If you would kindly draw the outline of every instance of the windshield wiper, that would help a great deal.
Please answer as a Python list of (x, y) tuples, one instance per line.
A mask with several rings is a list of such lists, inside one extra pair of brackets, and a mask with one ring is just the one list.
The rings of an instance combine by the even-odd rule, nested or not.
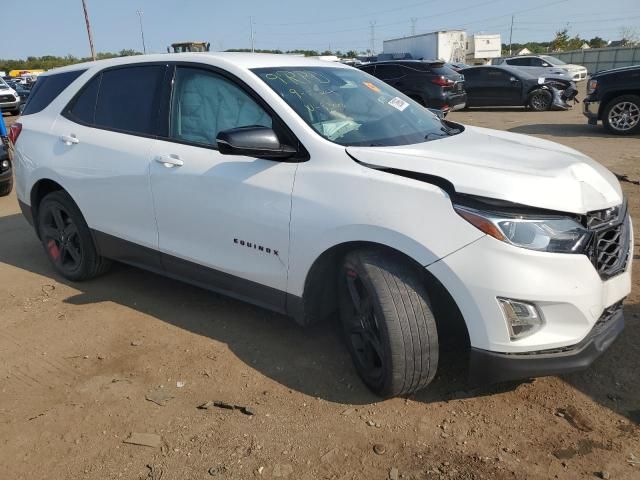
[(443, 138), (448, 135), (445, 135), (434, 132), (429, 132), (425, 135), (424, 140), (433, 140), (429, 138), (432, 137), (436, 137), (433, 139), (442, 138)]

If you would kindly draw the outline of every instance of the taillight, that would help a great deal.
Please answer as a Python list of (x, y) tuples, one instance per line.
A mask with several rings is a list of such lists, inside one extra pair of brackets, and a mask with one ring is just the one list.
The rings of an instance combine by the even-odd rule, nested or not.
[(11, 144), (15, 145), (16, 142), (22, 130), (22, 124), (18, 122), (11, 124), (8, 136), (9, 140)]
[(431, 82), (437, 85), (445, 87), (450, 87), (454, 85), (455, 83), (454, 81), (442, 75), (432, 79)]

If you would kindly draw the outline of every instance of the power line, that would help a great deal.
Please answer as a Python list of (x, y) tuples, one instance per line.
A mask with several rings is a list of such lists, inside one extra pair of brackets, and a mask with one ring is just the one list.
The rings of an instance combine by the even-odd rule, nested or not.
[[(351, 17), (340, 16), (335, 18), (322, 20), (297, 22), (279, 23), (273, 23), (259, 24), (262, 26), (286, 26), (309, 25), (315, 25), (325, 23), (334, 23), (340, 21), (352, 21)], [(370, 12), (366, 14), (370, 16), (389, 13), (425, 5), (429, 3), (436, 3), (436, 0), (428, 0), (400, 7)]]

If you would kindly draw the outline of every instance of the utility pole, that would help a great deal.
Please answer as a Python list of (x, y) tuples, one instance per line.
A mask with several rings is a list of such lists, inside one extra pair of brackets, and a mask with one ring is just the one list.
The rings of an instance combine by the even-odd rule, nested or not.
[(139, 9), (136, 12), (139, 17), (140, 28), (142, 41), (143, 49), (143, 53), (145, 54), (147, 53), (146, 48), (144, 33), (143, 28), (142, 17), (144, 12)]
[(250, 16), (250, 29), (251, 49), (252, 54), (255, 50), (254, 45), (255, 36), (254, 38), (254, 27), (253, 18), (254, 17)]
[(416, 25), (418, 18), (414, 17), (413, 17), (411, 19), (411, 34), (412, 36), (416, 35)]
[(82, 0), (82, 3), (84, 12), (85, 20), (88, 36), (91, 53), (91, 55), (94, 62), (96, 59), (96, 55), (94, 46), (92, 33), (89, 18), (88, 12), (85, 0)]
[(514, 15), (512, 15), (510, 31), (509, 42), (509, 55), (512, 55), (512, 39), (513, 29), (514, 19)]
[(371, 55), (374, 55), (375, 51), (375, 31), (376, 21), (370, 21), (370, 51)]

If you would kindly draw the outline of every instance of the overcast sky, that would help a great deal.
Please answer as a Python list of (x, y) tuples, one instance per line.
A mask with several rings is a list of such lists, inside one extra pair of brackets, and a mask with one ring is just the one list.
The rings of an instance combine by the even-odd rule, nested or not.
[[(383, 39), (410, 34), (414, 18), (416, 33), (453, 28), (465, 29), (469, 32), (502, 33), (503, 44), (508, 42), (511, 14), (515, 15), (513, 42), (550, 40), (558, 29), (568, 26), (571, 33), (588, 39), (597, 35), (609, 40), (620, 39), (622, 26), (634, 28), (640, 33), (640, 0), (459, 0), (455, 1), (379, 0), (354, 1), (342, 0), (234, 0), (87, 0), (97, 51), (142, 50), (137, 8), (144, 12), (142, 17), (148, 52), (163, 52), (171, 42), (182, 40), (210, 40), (213, 50), (250, 47), (250, 16), (253, 16), (256, 48), (270, 49), (365, 50), (369, 48), (371, 37), (370, 23), (375, 22), (375, 47), (380, 51)], [(0, 58), (24, 58), (28, 56), (65, 55), (88, 56), (89, 52), (81, 0), (31, 0), (14, 3), (3, 0), (2, 10)], [(8, 12), (16, 14), (14, 21), (6, 21)]]

